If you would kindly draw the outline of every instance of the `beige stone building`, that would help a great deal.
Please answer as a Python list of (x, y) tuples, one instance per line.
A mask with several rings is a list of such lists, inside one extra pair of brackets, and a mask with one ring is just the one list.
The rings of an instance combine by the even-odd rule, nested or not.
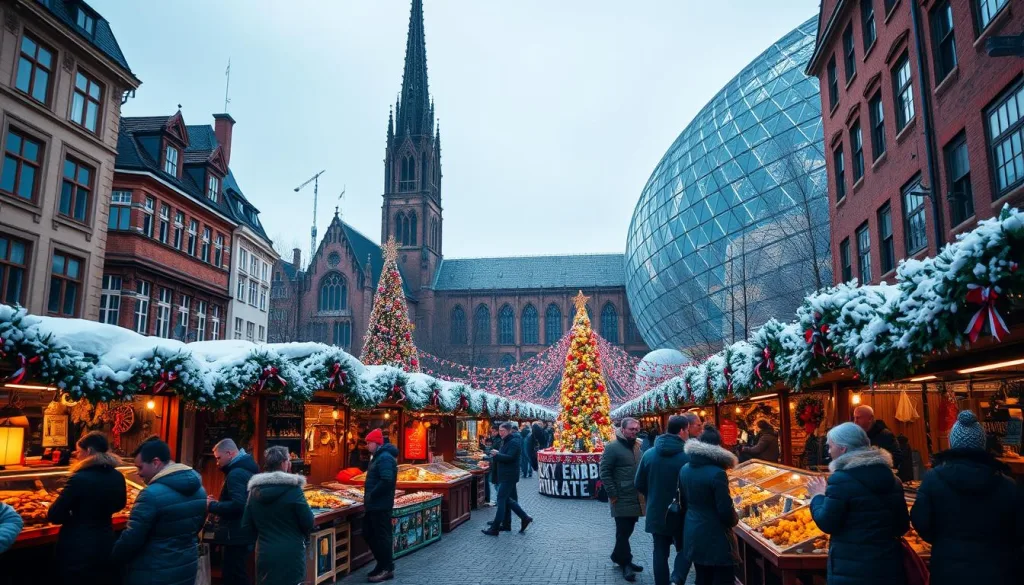
[(141, 84), (132, 73), (106, 20), (83, 2), (56, 0), (0, 0), (0, 144), (4, 148), (0, 178), (0, 302), (26, 306), (33, 314), (97, 319), (102, 289), (119, 285), (103, 279), (104, 256), (121, 106), (125, 95)]

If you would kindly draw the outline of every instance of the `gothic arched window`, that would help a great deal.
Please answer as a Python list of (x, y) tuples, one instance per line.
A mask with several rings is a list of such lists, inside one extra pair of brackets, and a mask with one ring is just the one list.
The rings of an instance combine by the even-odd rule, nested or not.
[(481, 304), (476, 309), (474, 317), (474, 344), (485, 345), (490, 344), (491, 340), (490, 333), (490, 311), (486, 305)]
[(395, 239), (399, 244), (403, 244), (404, 242), (402, 235), (403, 231), (403, 225), (406, 221), (405, 214), (400, 211), (395, 217), (395, 226), (394, 235)]
[(551, 345), (557, 342), (562, 336), (561, 312), (558, 306), (552, 303), (547, 307), (545, 315), (545, 344)]
[(502, 356), (500, 363), (502, 368), (509, 368), (515, 364), (516, 362), (515, 356), (509, 353), (507, 353)]
[(514, 312), (510, 305), (506, 304), (501, 309), (499, 313), (499, 344), (506, 345), (515, 345), (514, 330)]
[(532, 304), (528, 304), (523, 310), (521, 318), (521, 344), (539, 344), (538, 318), (538, 313), (536, 309)]
[(319, 300), (318, 307), (320, 311), (339, 311), (347, 308), (347, 287), (344, 277), (340, 274), (335, 272), (327, 275), (321, 279), (320, 285)]
[(417, 245), (417, 217), (415, 213), (410, 213), (409, 216), (410, 225), (409, 234), (409, 238), (407, 241), (407, 245)]
[(466, 315), (463, 309), (460, 305), (456, 305), (451, 311), (450, 320), (450, 325), (451, 329), (450, 336), (450, 342), (454, 345), (463, 345), (467, 343)]
[(415, 160), (412, 154), (407, 154), (402, 158), (399, 188), (402, 192), (415, 190)]
[(612, 343), (619, 343), (618, 324), (618, 317), (616, 309), (612, 303), (608, 302), (602, 310), (601, 317), (601, 336), (606, 340)]

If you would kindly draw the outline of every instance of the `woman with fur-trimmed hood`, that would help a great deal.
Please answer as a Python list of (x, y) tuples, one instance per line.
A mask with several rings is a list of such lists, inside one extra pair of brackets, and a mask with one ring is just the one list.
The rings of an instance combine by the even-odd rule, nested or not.
[(829, 453), (833, 460), (829, 466), (832, 473), (828, 478), (812, 478), (807, 488), (812, 498), (810, 506), (813, 519), (820, 529), (831, 536), (828, 558), (827, 582), (831, 585), (901, 585), (905, 582), (902, 547), (899, 539), (908, 531), (910, 522), (902, 485), (892, 471), (892, 457), (888, 451), (873, 447), (866, 433), (854, 423), (843, 423), (830, 430), (827, 435)]
[(63, 490), (48, 510), (48, 521), (61, 526), (56, 546), (55, 577), (59, 582), (71, 584), (94, 583), (98, 585), (114, 582), (116, 577), (108, 560), (115, 540), (111, 516), (126, 507), (126, 478), (115, 468), (121, 463), (118, 457), (110, 453), (107, 439), (103, 434), (95, 431), (84, 435), (77, 443), (77, 463), (72, 466), (72, 472)]
[(256, 537), (258, 555), (256, 559), (257, 585), (295, 585), (305, 581), (306, 571), (306, 543), (314, 525), (314, 517), (302, 490), (306, 482), (303, 476), (291, 473), (289, 450), (281, 446), (273, 446), (264, 452), (265, 472), (253, 476), (248, 483), (249, 496), (242, 518), (242, 531), (251, 531)]
[(732, 529), (739, 521), (729, 493), (727, 471), (737, 464), (737, 457), (721, 446), (721, 436), (714, 426), (708, 423), (699, 437), (685, 443), (684, 451), (690, 460), (679, 472), (680, 506), (685, 511), (682, 554), (694, 565), (697, 585), (727, 583), (733, 583), (733, 568), (739, 559), (736, 538)]

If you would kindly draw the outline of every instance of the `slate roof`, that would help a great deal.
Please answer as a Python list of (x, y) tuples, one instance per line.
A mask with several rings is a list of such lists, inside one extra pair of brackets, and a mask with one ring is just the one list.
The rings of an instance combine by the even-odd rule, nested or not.
[[(105, 54), (130, 74), (131, 70), (107, 21), (99, 13), (86, 3), (80, 0), (75, 1), (57, 0), (38, 0), (39, 4), (44, 7), (54, 16), (61, 21), (72, 31), (87, 41)], [(79, 4), (84, 6), (96, 16), (93, 35), (88, 34), (76, 24), (77, 8)]]
[[(259, 211), (247, 200), (237, 182), (230, 168), (223, 182), (222, 189), (232, 211), (237, 220), (249, 227), (271, 246), (272, 241), (267, 234), (259, 218)], [(240, 202), (246, 207), (252, 208), (255, 212), (253, 216), (238, 212), (238, 203)]]
[(464, 290), (501, 290), (516, 289), (523, 290), (608, 287), (625, 287), (625, 262), (623, 254), (605, 254), (491, 258), (443, 259), (438, 268), (433, 284), (433, 290), (457, 291)]

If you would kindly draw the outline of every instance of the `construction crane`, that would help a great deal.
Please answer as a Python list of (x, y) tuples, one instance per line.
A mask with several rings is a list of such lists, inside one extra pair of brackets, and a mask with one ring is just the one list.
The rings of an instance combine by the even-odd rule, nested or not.
[(304, 182), (293, 190), (297, 193), (310, 184), (314, 184), (313, 219), (311, 230), (311, 244), (309, 260), (311, 262), (316, 249), (317, 237), (317, 211), (318, 189), (318, 178), (327, 170), (323, 169), (312, 177)]

